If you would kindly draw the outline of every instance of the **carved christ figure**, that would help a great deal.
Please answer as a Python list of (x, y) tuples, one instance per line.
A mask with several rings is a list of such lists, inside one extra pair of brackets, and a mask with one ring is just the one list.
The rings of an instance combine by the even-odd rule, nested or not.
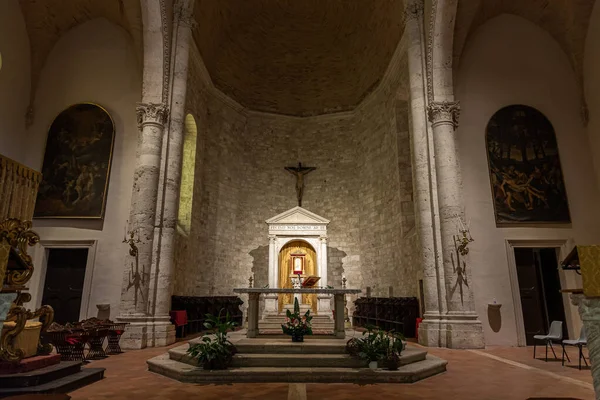
[(298, 204), (301, 208), (302, 205), (302, 200), (304, 188), (304, 176), (309, 173), (317, 169), (316, 167), (303, 167), (300, 161), (297, 167), (285, 167), (284, 169), (296, 176), (296, 188)]

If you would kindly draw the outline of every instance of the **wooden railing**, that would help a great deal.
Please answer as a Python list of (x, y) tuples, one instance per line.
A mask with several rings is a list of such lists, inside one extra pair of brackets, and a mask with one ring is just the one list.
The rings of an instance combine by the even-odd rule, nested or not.
[(4, 156), (0, 155), (0, 222), (10, 218), (15, 218), (24, 221), (31, 221), (33, 217), (35, 203), (39, 185), (43, 174)]

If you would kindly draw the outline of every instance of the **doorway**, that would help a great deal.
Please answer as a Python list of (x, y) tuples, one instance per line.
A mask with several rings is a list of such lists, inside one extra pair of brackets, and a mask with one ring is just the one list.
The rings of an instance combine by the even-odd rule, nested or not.
[(71, 323), (79, 321), (83, 292), (89, 248), (48, 248), (47, 263), (44, 286), (43, 289), (42, 304), (51, 306), (54, 310), (54, 320), (60, 324)]
[(533, 336), (546, 334), (550, 323), (556, 320), (563, 322), (563, 337), (568, 338), (568, 330), (562, 294), (560, 292), (561, 287), (558, 269), (558, 263), (557, 248), (551, 248), (519, 247), (514, 249), (515, 260), (521, 303), (525, 333), (526, 345), (533, 345)]

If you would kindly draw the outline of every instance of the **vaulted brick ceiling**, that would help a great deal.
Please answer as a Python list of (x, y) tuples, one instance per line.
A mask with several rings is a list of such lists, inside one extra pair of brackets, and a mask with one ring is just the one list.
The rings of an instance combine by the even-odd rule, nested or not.
[(72, 28), (83, 23), (96, 18), (104, 18), (124, 28), (131, 36), (141, 67), (142, 49), (142, 24), (140, 0), (19, 0), (29, 36), (32, 58), (31, 66), (32, 84), (32, 92), (34, 92), (42, 69), (50, 52), (62, 35)]
[(520, 16), (544, 29), (557, 41), (569, 58), (577, 77), (581, 83), (583, 72), (583, 63), (585, 40), (587, 33), (589, 20), (595, 0), (459, 0), (455, 27), (454, 50), (454, 67), (458, 66), (464, 48), (469, 38), (479, 27), (492, 18), (504, 13)]
[(194, 14), (199, 26), (194, 31), (194, 37), (212, 80), (217, 88), (249, 109), (291, 115), (306, 116), (353, 109), (375, 87), (383, 76), (402, 34), (403, 26), (403, 0), (197, 0)]

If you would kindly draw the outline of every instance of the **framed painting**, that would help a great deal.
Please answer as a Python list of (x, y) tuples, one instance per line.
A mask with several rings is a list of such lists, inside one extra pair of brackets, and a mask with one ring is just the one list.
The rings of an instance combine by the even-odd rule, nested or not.
[(526, 105), (510, 105), (499, 110), (491, 117), (486, 130), (486, 142), (492, 194), (494, 205), (496, 223), (499, 225), (551, 223), (570, 223), (570, 216), (566, 190), (560, 162), (558, 147), (552, 123), (539, 111)]
[(95, 104), (81, 103), (69, 107), (57, 116), (49, 129), (42, 170), (42, 178), (37, 197), (34, 214), (34, 218), (77, 218), (100, 219), (104, 217), (112, 157), (115, 130), (113, 120), (105, 109)]

